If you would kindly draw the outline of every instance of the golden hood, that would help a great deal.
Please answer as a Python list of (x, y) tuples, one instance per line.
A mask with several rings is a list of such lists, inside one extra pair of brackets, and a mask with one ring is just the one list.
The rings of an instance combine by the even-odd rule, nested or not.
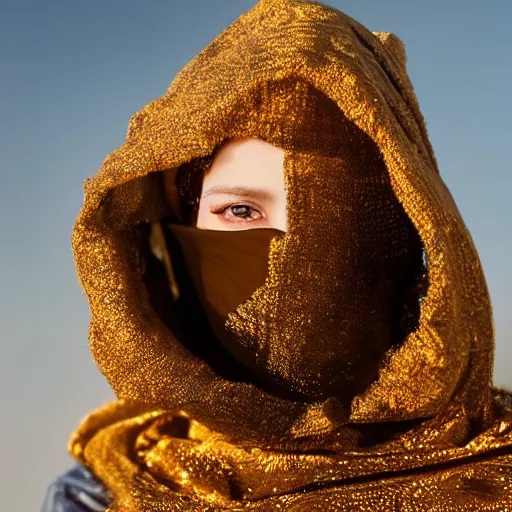
[[(85, 184), (85, 201), (72, 234), (78, 275), (91, 307), (90, 344), (94, 359), (121, 401), (91, 415), (70, 441), (72, 453), (108, 485), (114, 498), (114, 510), (305, 510), (418, 510), (434, 509), (445, 510), (497, 510), (510, 504), (510, 398), (492, 389), (493, 333), (491, 306), (478, 255), (452, 198), (440, 176), (414, 92), (406, 72), (406, 56), (402, 42), (391, 33), (373, 33), (340, 11), (304, 0), (262, 0), (215, 39), (179, 73), (164, 96), (150, 103), (132, 118), (125, 143), (107, 158), (98, 173)], [(221, 142), (232, 135), (231, 122), (246, 97), (264, 83), (286, 79), (302, 80), (334, 102), (346, 119), (373, 141), (383, 158), (393, 192), (419, 234), (426, 255), (429, 287), (421, 303), (418, 327), (386, 355), (374, 382), (352, 400), (349, 412), (329, 397), (309, 404), (283, 399), (250, 384), (227, 381), (181, 344), (156, 311), (145, 281), (150, 226), (169, 214), (158, 172), (177, 168), (193, 158), (210, 155)]]

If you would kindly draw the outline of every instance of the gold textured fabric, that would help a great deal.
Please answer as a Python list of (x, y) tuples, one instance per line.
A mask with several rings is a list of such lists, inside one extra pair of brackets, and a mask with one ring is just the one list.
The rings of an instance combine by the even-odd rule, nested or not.
[[(478, 256), (456, 206), (441, 179), (406, 68), (403, 44), (391, 33), (372, 33), (338, 10), (302, 0), (263, 0), (238, 19), (180, 72), (165, 95), (151, 103), (132, 118), (126, 142), (107, 158), (97, 175), (86, 182), (84, 205), (72, 234), (79, 278), (91, 306), (90, 346), (96, 361), (120, 400), (90, 415), (70, 440), (70, 452), (104, 482), (112, 493), (112, 511), (284, 510), (288, 511), (331, 510), (506, 510), (512, 507), (512, 400), (509, 394), (492, 389), (493, 331), (490, 302)], [(226, 138), (254, 135), (284, 147), (290, 224), (288, 232), (271, 240), (268, 280), (228, 318), (229, 327), (252, 348), (260, 369), (309, 399), (294, 401), (247, 383), (227, 381), (181, 343), (157, 306), (147, 275), (153, 262), (149, 251), (150, 227), (171, 213), (163, 197), (160, 171), (175, 169), (195, 158), (209, 156)], [(332, 271), (350, 261), (354, 267), (367, 252), (351, 251), (328, 218), (339, 219), (345, 233), (359, 226), (341, 206), (356, 198), (371, 210), (384, 203), (383, 226), (368, 235), (381, 248), (385, 227), (403, 234), (397, 226), (386, 224), (400, 204), (425, 247), (429, 286), (421, 302), (417, 324), (399, 344), (380, 343), (387, 353), (379, 359), (378, 374), (353, 391), (349, 404), (340, 399), (339, 383), (309, 350), (313, 342), (321, 349), (324, 338), (320, 323), (316, 326), (317, 340), (308, 336), (308, 310), (334, 309), (333, 294), (314, 294), (314, 289), (330, 290)], [(314, 98), (323, 96), (339, 108), (343, 120), (327, 122), (319, 132), (314, 113)], [(336, 152), (339, 142), (352, 142), (351, 155), (362, 155), (359, 164), (374, 159), (349, 195), (347, 174), (359, 162)], [(297, 291), (299, 261), (313, 288), (283, 301), (272, 292), (283, 285)], [(377, 153), (361, 150), (360, 141), (370, 141)], [(354, 325), (366, 330), (363, 316)], [(297, 360), (295, 348), (309, 356)], [(313, 99), (294, 106), (297, 97)], [(404, 248), (396, 244), (397, 262)], [(280, 101), (267, 100), (271, 91)]]

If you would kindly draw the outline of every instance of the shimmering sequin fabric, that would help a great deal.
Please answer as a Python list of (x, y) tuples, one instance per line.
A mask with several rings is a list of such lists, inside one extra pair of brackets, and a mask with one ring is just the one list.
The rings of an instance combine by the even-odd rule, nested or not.
[[(113, 498), (112, 511), (284, 510), (288, 511), (331, 510), (505, 510), (512, 505), (512, 407), (510, 395), (492, 389), (493, 333), (490, 303), (478, 256), (453, 200), (441, 179), (418, 105), (405, 70), (405, 53), (401, 42), (391, 33), (372, 33), (339, 11), (303, 0), (263, 0), (236, 21), (179, 73), (166, 94), (132, 117), (126, 142), (107, 158), (99, 172), (85, 184), (85, 203), (72, 232), (78, 274), (91, 306), (90, 344), (95, 360), (121, 400), (92, 414), (71, 438), (71, 453), (105, 483)], [(250, 384), (226, 380), (181, 343), (155, 303), (147, 277), (152, 261), (148, 250), (149, 226), (170, 214), (163, 197), (159, 171), (174, 169), (196, 157), (208, 156), (227, 137), (257, 136), (284, 147), (290, 225), (287, 233), (271, 241), (268, 280), (228, 318), (228, 326), (251, 350), (261, 371), (308, 400), (295, 400)], [(368, 260), (372, 239), (386, 257), (399, 262), (410, 233), (397, 218), (409, 218), (424, 247), (428, 269), (428, 287), (414, 328), (398, 344), (370, 335), (368, 329), (387, 322), (359, 313), (380, 308), (362, 293), (376, 282), (357, 265)], [(349, 376), (326, 324), (337, 315), (336, 292), (349, 316), (341, 348), (368, 350), (355, 336), (374, 340), (379, 364), (354, 386), (348, 402), (343, 391), (367, 366)], [(319, 129), (314, 98), (323, 98), (340, 111)], [(366, 205), (373, 230), (362, 230), (347, 205)], [(334, 375), (325, 361), (326, 347), (333, 351)], [(348, 262), (355, 271), (337, 273)], [(389, 245), (389, 232), (396, 233), (397, 243)], [(350, 139), (352, 152), (339, 148)], [(351, 292), (359, 299), (355, 304), (346, 299)], [(285, 300), (275, 291), (288, 290)], [(304, 275), (312, 287), (304, 288)]]

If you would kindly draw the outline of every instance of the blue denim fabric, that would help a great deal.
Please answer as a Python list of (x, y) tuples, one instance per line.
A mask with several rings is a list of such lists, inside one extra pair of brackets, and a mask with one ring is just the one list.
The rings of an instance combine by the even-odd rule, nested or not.
[(79, 465), (76, 466), (62, 475), (50, 485), (47, 491), (41, 512), (103, 512), (108, 506), (108, 495), (104, 486), (86, 469)]

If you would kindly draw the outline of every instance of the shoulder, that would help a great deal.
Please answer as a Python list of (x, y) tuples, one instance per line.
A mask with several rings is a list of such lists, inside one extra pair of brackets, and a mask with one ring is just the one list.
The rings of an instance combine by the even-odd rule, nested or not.
[(87, 469), (79, 465), (77, 465), (56, 479), (48, 488), (41, 512), (97, 512), (104, 511), (108, 506), (108, 495), (105, 488)]

